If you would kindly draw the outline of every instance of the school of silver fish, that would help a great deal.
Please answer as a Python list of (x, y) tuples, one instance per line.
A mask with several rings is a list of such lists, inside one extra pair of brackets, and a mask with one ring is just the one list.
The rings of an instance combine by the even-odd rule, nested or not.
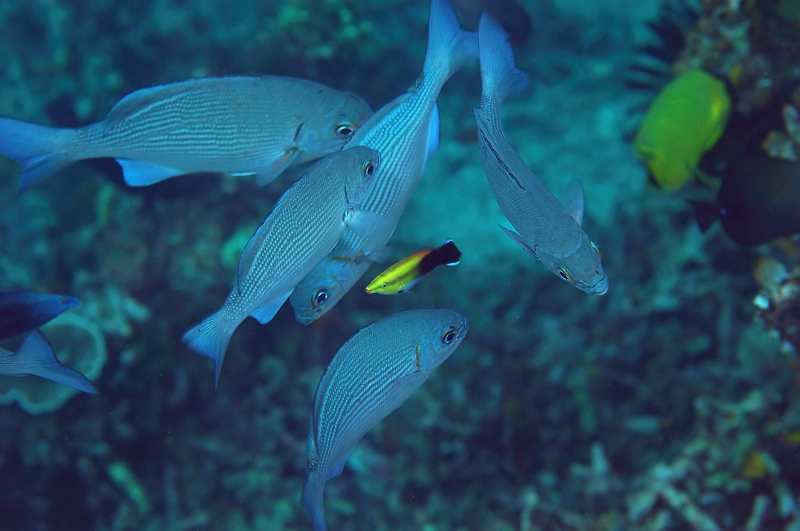
[[(332, 309), (374, 263), (386, 260), (392, 251), (387, 245), (415, 186), (439, 145), (438, 94), (448, 79), (472, 59), (480, 60), (482, 91), (480, 105), (474, 108), (481, 162), (495, 200), (516, 232), (501, 226), (503, 232), (560, 278), (587, 293), (602, 295), (608, 291), (608, 279), (602, 267), (600, 251), (581, 227), (585, 207), (580, 183), (572, 182), (566, 204), (560, 203), (517, 154), (505, 134), (499, 114), (501, 102), (530, 86), (527, 76), (515, 67), (512, 50), (503, 27), (488, 12), (481, 16), (477, 33), (463, 30), (449, 0), (431, 0), (427, 50), (421, 74), (413, 86), (373, 114), (362, 98), (307, 80), (274, 76), (195, 79), (136, 91), (116, 103), (104, 121), (76, 129), (56, 129), (0, 117), (0, 153), (23, 164), (20, 191), (33, 186), (76, 160), (110, 156), (120, 163), (125, 181), (132, 186), (150, 185), (178, 175), (208, 171), (255, 175), (257, 185), (267, 184), (290, 166), (319, 159), (284, 193), (242, 250), (236, 283), (220, 309), (185, 333), (182, 340), (192, 349), (214, 360), (216, 388), (231, 335), (249, 315), (263, 324), (269, 323), (288, 298), (299, 323), (310, 324)], [(336, 353), (318, 385), (313, 405), (307, 452), (308, 477), (301, 498), (316, 531), (326, 530), (323, 496), (326, 481), (340, 474), (353, 448), (368, 431), (401, 405), (460, 345), (469, 329), (468, 318), (452, 310), (412, 310), (383, 318), (353, 335)], [(15, 353), (0, 348), (0, 375), (44, 377), (89, 393), (97, 392), (91, 381), (59, 363), (45, 337), (35, 329)], [(54, 306), (54, 296), (8, 292), (8, 306), (26, 304), (25, 317), (15, 310), (15, 334), (39, 325), (69, 306)]]

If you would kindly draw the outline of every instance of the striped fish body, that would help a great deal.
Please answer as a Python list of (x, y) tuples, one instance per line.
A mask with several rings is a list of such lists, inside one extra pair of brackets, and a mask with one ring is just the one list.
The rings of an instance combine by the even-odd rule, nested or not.
[(315, 397), (308, 447), (308, 479), (303, 491), (303, 503), (312, 516), (315, 531), (325, 530), (323, 496), (324, 482), (340, 473), (350, 453), (359, 440), (378, 423), (401, 405), (460, 344), (469, 329), (467, 317), (450, 310), (412, 310), (385, 318), (358, 332), (335, 355), (320, 382)]
[(274, 178), (289, 165), (315, 159), (339, 150), (372, 112), (360, 97), (307, 80), (276, 76), (232, 77), (194, 79), (136, 91), (119, 101), (111, 110), (104, 121), (74, 130), (48, 128), (0, 118), (0, 152), (25, 164), (22, 182), (23, 187), (39, 182), (61, 167), (80, 159), (112, 156), (120, 162), (127, 182), (132, 185), (146, 185), (177, 175), (194, 172), (226, 172), (257, 175), (261, 185)]
[[(416, 184), (421, 176), (427, 161), (438, 147), (439, 121), (436, 101), (443, 84), (467, 62), (477, 57), (476, 34), (460, 29), (455, 12), (446, 0), (432, 0), (429, 28), (429, 43), (422, 74), (411, 89), (383, 107), (367, 120), (347, 146), (363, 145), (380, 151), (383, 158), (382, 169), (371, 192), (363, 204), (365, 210), (376, 213), (388, 221), (384, 227), (371, 233), (369, 239), (347, 230), (339, 245), (297, 288), (291, 300), (298, 321), (309, 324), (331, 309), (360, 278), (367, 268), (357, 266), (385, 247), (394, 230)], [(346, 283), (339, 279), (336, 287), (329, 286), (326, 278), (337, 266), (347, 270), (340, 275), (347, 278)], [(321, 290), (329, 290), (325, 303), (314, 306), (310, 304), (314, 294)]]
[(232, 331), (250, 314), (263, 324), (269, 322), (294, 288), (333, 247), (341, 237), (372, 184), (374, 175), (379, 173), (380, 155), (377, 151), (363, 147), (357, 147), (333, 154), (314, 164), (303, 177), (285, 192), (272, 211), (248, 242), (240, 257), (237, 285), (233, 289), (220, 310), (184, 335), (184, 341), (197, 351), (216, 360), (217, 378)]
[(507, 140), (499, 114), (499, 106), (506, 98), (527, 88), (529, 84), (526, 74), (515, 68), (513, 54), (503, 29), (490, 15), (484, 14), (479, 25), (480, 55), (482, 83), (482, 99), (480, 108), (474, 108), (474, 114), (478, 128), (478, 140), (483, 167), (494, 196), (501, 209), (518, 233), (503, 229), (515, 242), (540, 260), (553, 272), (569, 283), (588, 293), (603, 295), (607, 291), (608, 281), (602, 266), (600, 253), (581, 226), (583, 215), (583, 194), (579, 184), (575, 180), (566, 209), (542, 182), (525, 164)]

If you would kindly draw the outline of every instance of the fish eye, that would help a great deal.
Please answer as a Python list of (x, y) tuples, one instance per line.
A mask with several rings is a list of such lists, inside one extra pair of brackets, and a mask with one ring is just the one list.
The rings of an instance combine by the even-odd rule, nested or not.
[(562, 279), (571, 283), (573, 283), (574, 279), (566, 268), (562, 266), (557, 266), (557, 270)]
[(315, 307), (319, 306), (326, 302), (328, 298), (328, 290), (323, 288), (318, 290), (314, 295), (312, 299), (312, 305)]
[(335, 133), (338, 137), (343, 138), (348, 138), (352, 136), (355, 131), (355, 127), (351, 124), (347, 123), (343, 123), (337, 125), (335, 129)]
[(597, 253), (598, 257), (602, 258), (602, 253), (600, 250), (593, 241), (590, 241), (590, 244), (593, 250)]
[(441, 337), (442, 342), (446, 345), (449, 345), (456, 339), (458, 330), (455, 326), (448, 326), (443, 330)]
[(368, 177), (372, 177), (374, 175), (375, 169), (375, 160), (371, 159), (364, 163), (363, 174)]

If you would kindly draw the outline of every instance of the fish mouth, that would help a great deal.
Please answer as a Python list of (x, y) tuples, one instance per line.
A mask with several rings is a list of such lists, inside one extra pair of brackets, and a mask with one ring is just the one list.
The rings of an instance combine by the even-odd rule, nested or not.
[(596, 282), (596, 283), (591, 286), (588, 286), (585, 291), (590, 294), (603, 295), (607, 293), (609, 284), (608, 279), (606, 275), (605, 275)]

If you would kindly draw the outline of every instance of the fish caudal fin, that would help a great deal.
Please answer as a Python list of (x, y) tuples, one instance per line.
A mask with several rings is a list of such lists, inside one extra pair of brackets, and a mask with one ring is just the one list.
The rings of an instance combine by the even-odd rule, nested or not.
[(324, 491), (325, 481), (320, 479), (316, 474), (310, 474), (303, 488), (302, 495), (302, 503), (311, 516), (314, 531), (326, 531), (326, 526), (324, 510)]
[(511, 46), (508, 42), (506, 33), (502, 26), (488, 13), (484, 12), (480, 20), (479, 31), (480, 64), (482, 84), (482, 107), (488, 105), (498, 105), (510, 97), (527, 90), (531, 84), (525, 73), (516, 68)]
[(182, 336), (182, 341), (195, 351), (212, 359), (215, 364), (215, 391), (218, 384), (219, 377), (229, 341), (236, 327), (230, 327), (228, 322), (217, 312), (189, 330)]
[(58, 129), (0, 117), (0, 153), (9, 158), (23, 164), (23, 172), (20, 179), (20, 193), (43, 181), (64, 167), (74, 162), (79, 158), (68, 152), (69, 143), (76, 141), (77, 134), (75, 130), (67, 129)]
[(17, 352), (15, 358), (20, 367), (20, 374), (30, 374), (54, 381), (86, 393), (97, 394), (98, 392), (91, 382), (83, 375), (74, 370), (64, 366), (57, 359), (49, 342), (41, 332), (34, 330), (24, 341)]
[(448, 0), (431, 0), (428, 43), (428, 47), (423, 70), (426, 76), (443, 76), (442, 82), (447, 79), (468, 62), (478, 57), (478, 45), (477, 34), (461, 29), (457, 15)]

